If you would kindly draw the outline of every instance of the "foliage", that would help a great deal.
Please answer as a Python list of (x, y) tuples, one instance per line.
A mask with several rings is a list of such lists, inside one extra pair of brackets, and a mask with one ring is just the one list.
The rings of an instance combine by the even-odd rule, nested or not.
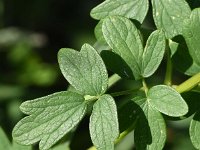
[[(195, 92), (198, 96), (200, 93), (199, 87), (200, 79), (200, 47), (199, 42), (200, 38), (199, 34), (200, 28), (199, 24), (200, 12), (200, 8), (191, 9), (187, 1), (183, 0), (151, 0), (150, 4), (148, 0), (107, 0), (91, 10), (91, 16), (100, 21), (94, 31), (98, 42), (92, 46), (88, 44), (84, 44), (80, 51), (67, 48), (62, 48), (58, 53), (58, 58), (59, 66), (64, 77), (74, 89), (55, 93), (47, 96), (27, 101), (21, 104), (20, 108), (23, 113), (27, 115), (17, 123), (12, 132), (13, 140), (21, 144), (30, 145), (39, 142), (39, 149), (49, 149), (66, 135), (71, 132), (73, 132), (85, 115), (90, 115), (89, 127), (91, 140), (94, 146), (89, 149), (108, 150), (114, 150), (116, 144), (120, 143), (125, 136), (132, 131), (134, 131), (135, 148), (141, 150), (145, 149), (154, 150), (159, 150), (164, 148), (167, 137), (166, 121), (172, 119), (183, 119), (195, 114), (191, 122), (189, 131), (192, 142), (195, 148), (200, 149), (200, 117), (199, 108), (191, 104), (193, 102), (183, 99), (191, 92)], [(126, 89), (119, 91), (110, 92), (109, 89), (120, 79), (123, 81), (128, 80), (141, 83), (139, 87)], [(166, 71), (162, 84), (156, 82), (147, 85), (146, 80), (154, 76), (162, 64), (166, 65)], [(152, 6), (153, 18), (156, 26), (152, 31), (142, 25), (151, 5)], [(188, 79), (177, 85), (172, 79), (176, 77), (171, 73), (175, 68), (183, 74), (189, 75)], [(117, 102), (119, 96), (124, 97), (123, 101)], [(129, 104), (130, 109), (122, 109), (127, 104)], [(183, 59), (184, 63), (175, 64)], [(184, 49), (184, 55), (179, 54)], [(187, 61), (188, 57), (192, 61)], [(121, 122), (126, 120), (126, 124)], [(125, 127), (123, 131), (121, 125)], [(111, 72), (115, 75), (110, 76)], [(123, 119), (119, 118), (123, 115)], [(191, 115), (191, 110), (194, 110)], [(131, 117), (131, 119), (124, 119)]]

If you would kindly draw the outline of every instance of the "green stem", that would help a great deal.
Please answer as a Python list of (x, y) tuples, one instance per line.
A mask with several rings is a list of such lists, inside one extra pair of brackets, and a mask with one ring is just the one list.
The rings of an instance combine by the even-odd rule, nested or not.
[(134, 89), (122, 91), (118, 92), (110, 93), (111, 96), (115, 97), (119, 96), (128, 95), (132, 94), (132, 93), (137, 91), (141, 89), (142, 88), (136, 88), (138, 89)]
[(127, 135), (132, 131), (135, 129), (136, 124), (137, 120), (129, 127), (129, 128), (121, 133), (119, 137), (115, 140), (115, 144), (119, 143), (122, 139), (123, 140), (126, 136)]
[(143, 87), (146, 95), (147, 95), (148, 89), (145, 79), (143, 77), (142, 81)]
[(186, 92), (189, 91), (200, 83), (200, 71), (199, 73), (193, 76), (184, 82), (180, 84), (180, 85), (176, 87), (176, 90), (180, 93)]
[[(167, 64), (165, 77), (164, 84), (171, 86), (172, 84), (172, 63), (170, 54), (170, 50), (168, 47), (167, 52)], [(171, 41), (168, 41), (167, 44), (168, 46), (169, 44), (168, 43)]]
[(115, 74), (114, 74), (110, 77), (109, 78), (108, 85), (109, 89), (111, 87), (121, 79), (121, 77), (119, 75)]

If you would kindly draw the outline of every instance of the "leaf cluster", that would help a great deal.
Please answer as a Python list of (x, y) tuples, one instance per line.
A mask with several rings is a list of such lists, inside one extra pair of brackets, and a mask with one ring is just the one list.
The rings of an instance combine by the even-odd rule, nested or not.
[[(74, 89), (55, 93), (47, 96), (27, 101), (21, 104), (20, 109), (26, 116), (18, 122), (13, 130), (13, 139), (20, 144), (29, 145), (39, 142), (39, 148), (44, 150), (49, 149), (67, 134), (73, 131), (88, 112), (90, 112), (89, 130), (91, 139), (97, 150), (114, 150), (115, 144), (119, 142), (125, 135), (134, 130), (135, 147), (140, 150), (146, 149), (153, 150), (158, 150), (163, 149), (167, 136), (166, 129), (165, 116), (177, 118), (193, 114), (195, 113), (190, 126), (190, 136), (193, 144), (198, 150), (200, 147), (200, 111), (197, 107), (191, 114), (193, 107), (188, 101), (184, 100), (182, 93), (187, 94), (191, 92), (195, 93), (199, 96), (200, 70), (200, 9), (198, 8), (191, 10), (189, 4), (184, 0), (150, 0), (135, 0), (106, 0), (91, 10), (91, 16), (99, 21), (95, 29), (95, 35), (98, 42), (92, 46), (88, 44), (84, 44), (80, 51), (68, 48), (62, 48), (58, 53), (58, 58), (59, 66), (64, 77)], [(141, 82), (142, 86), (135, 90), (122, 91), (115, 93), (111, 93), (107, 90), (119, 79), (126, 79)], [(162, 61), (166, 61), (166, 73), (164, 83), (157, 85), (147, 85), (145, 80), (156, 73)], [(152, 30), (146, 40), (143, 30), (147, 30), (143, 25), (151, 4), (152, 12), (156, 28)], [(177, 86), (173, 85), (172, 74), (173, 67), (191, 78)], [(126, 100), (122, 106), (118, 107), (115, 96), (121, 96), (130, 94), (130, 98)], [(107, 70), (120, 76), (113, 82), (109, 76)], [(126, 119), (131, 115), (131, 119)]]

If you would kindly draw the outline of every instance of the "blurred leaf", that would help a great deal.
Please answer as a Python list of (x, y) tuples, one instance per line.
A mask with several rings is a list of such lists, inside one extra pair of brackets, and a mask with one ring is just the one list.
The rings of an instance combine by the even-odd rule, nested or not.
[(194, 116), (191, 122), (190, 127), (190, 137), (192, 142), (195, 147), (195, 148), (200, 149), (200, 112), (197, 112)]
[(11, 148), (11, 144), (8, 139), (2, 128), (0, 126), (0, 142), (1, 140), (0, 145), (0, 149), (3, 150), (9, 150)]
[(0, 102), (6, 100), (10, 100), (14, 98), (19, 97), (23, 95), (25, 91), (26, 90), (22, 88), (22, 87), (14, 85), (0, 85)]
[(32, 150), (32, 147), (31, 146), (21, 145), (15, 142), (13, 142), (11, 150)]

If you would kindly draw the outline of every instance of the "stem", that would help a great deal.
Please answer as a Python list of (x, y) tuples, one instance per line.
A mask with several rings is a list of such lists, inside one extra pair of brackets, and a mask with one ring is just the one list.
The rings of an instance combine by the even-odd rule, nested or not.
[[(167, 64), (165, 77), (164, 84), (171, 86), (172, 84), (172, 63), (170, 55), (171, 53), (169, 49), (167, 49)], [(168, 43), (171, 41), (168, 41), (167, 44), (170, 45)]]
[(145, 79), (143, 77), (142, 81), (143, 87), (146, 95), (147, 95), (148, 89)]
[(120, 134), (119, 138), (118, 138), (115, 140), (115, 144), (119, 143), (122, 139), (123, 140), (126, 136), (127, 135), (132, 131), (134, 130), (137, 122), (137, 119), (128, 129), (124, 131)]
[(139, 88), (135, 89), (134, 89), (122, 91), (118, 92), (110, 93), (110, 95), (114, 97), (126, 95), (132, 94), (132, 93), (137, 91), (141, 89)]
[(200, 83), (200, 71), (199, 73), (193, 76), (184, 82), (180, 84), (180, 85), (176, 87), (176, 90), (180, 93), (186, 92), (190, 90), (196, 86)]
[(115, 74), (113, 74), (110, 78), (109, 76), (108, 86), (109, 88), (113, 86), (116, 82), (118, 82), (121, 78), (119, 75)]

